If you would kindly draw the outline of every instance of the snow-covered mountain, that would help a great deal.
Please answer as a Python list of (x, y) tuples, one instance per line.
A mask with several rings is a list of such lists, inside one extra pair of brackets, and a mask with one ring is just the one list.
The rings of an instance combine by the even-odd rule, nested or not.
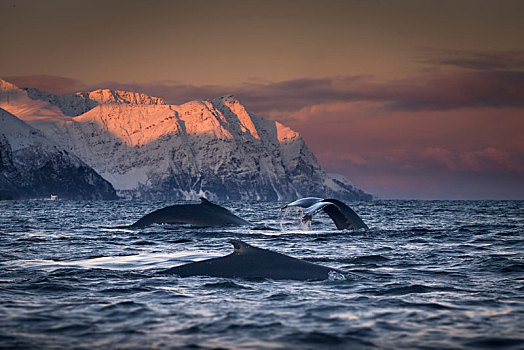
[(132, 92), (104, 90), (66, 95), (52, 95), (35, 90), (15, 88), (19, 90), (8, 99), (0, 89), (0, 107), (10, 111), (40, 130), (67, 150), (75, 154), (94, 169), (114, 186), (119, 195), (129, 198), (168, 199), (193, 199), (199, 196), (216, 199), (290, 200), (309, 195), (347, 199), (369, 200), (371, 196), (357, 189), (344, 179), (327, 176), (298, 133), (279, 123), (248, 113), (243, 105), (231, 95), (211, 100), (192, 101), (182, 105), (168, 105), (162, 99)]
[(46, 198), (53, 194), (65, 199), (117, 199), (114, 189), (111, 185), (77, 157), (69, 153), (50, 140), (40, 131), (32, 127), (8, 112), (0, 108), (0, 198)]

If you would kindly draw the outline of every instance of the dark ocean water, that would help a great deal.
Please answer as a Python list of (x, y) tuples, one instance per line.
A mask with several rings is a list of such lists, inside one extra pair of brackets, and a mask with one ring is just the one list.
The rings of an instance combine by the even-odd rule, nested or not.
[[(297, 214), (293, 212), (282, 218), (279, 208), (282, 203), (226, 202), (220, 204), (251, 221), (277, 227), (278, 231), (257, 231), (244, 228), (202, 229), (162, 225), (141, 229), (109, 229), (103, 227), (130, 224), (146, 213), (172, 203), (111, 201), (35, 201), (0, 201), (0, 348), (55, 349), (160, 348), (283, 348), (316, 349), (320, 348), (361, 349), (388, 348), (421, 349), (524, 349), (524, 201), (384, 201), (349, 203), (371, 229), (341, 233), (324, 213), (317, 214), (310, 230), (300, 227)], [(160, 270), (192, 261), (229, 254), (233, 250), (227, 240), (237, 238), (251, 244), (350, 272), (360, 276), (353, 279), (309, 282), (229, 279), (202, 277), (181, 278), (159, 274)]]

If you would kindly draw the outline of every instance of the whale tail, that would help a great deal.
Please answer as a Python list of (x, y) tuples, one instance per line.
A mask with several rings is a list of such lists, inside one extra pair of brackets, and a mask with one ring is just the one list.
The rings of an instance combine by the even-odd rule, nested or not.
[(356, 213), (351, 208), (341, 201), (334, 199), (324, 199), (316, 197), (306, 197), (290, 203), (281, 208), (281, 211), (289, 207), (300, 207), (304, 208), (304, 214), (303, 221), (310, 221), (315, 214), (322, 210), (333, 220), (338, 230), (349, 229), (359, 229), (361, 228), (368, 229), (368, 227)]

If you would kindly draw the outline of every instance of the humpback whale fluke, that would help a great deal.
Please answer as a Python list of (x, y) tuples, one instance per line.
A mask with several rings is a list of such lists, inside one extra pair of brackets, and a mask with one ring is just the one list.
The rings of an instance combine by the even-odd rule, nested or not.
[(170, 206), (156, 210), (146, 215), (133, 224), (127, 227), (131, 228), (148, 226), (155, 223), (162, 224), (186, 224), (198, 227), (203, 227), (227, 225), (252, 225), (249, 222), (235, 215), (227, 209), (211, 202), (204, 198), (200, 198), (202, 203), (196, 204), (183, 204)]
[(288, 207), (300, 207), (304, 208), (302, 221), (310, 221), (315, 214), (322, 210), (333, 220), (338, 230), (349, 229), (358, 229), (363, 228), (368, 229), (368, 227), (356, 213), (351, 208), (341, 201), (334, 199), (325, 199), (314, 197), (306, 197), (292, 202), (281, 208), (282, 210)]
[(229, 242), (233, 245), (234, 249), (233, 253), (222, 257), (209, 259), (171, 268), (162, 272), (168, 274), (175, 274), (181, 277), (198, 276), (204, 276), (230, 278), (261, 279), (264, 278), (276, 280), (323, 280), (338, 276), (345, 278), (346, 273), (338, 270), (308, 262), (282, 254), (268, 250), (252, 246), (240, 240), (230, 240)]

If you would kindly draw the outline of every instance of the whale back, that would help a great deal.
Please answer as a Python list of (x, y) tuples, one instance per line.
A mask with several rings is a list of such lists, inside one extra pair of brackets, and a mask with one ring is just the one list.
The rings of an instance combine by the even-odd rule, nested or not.
[(215, 258), (171, 268), (164, 273), (180, 275), (180, 277), (199, 276), (204, 276), (228, 278), (263, 279), (286, 280), (321, 280), (329, 278), (329, 273), (337, 270), (308, 262), (265, 249), (254, 247), (246, 243), (239, 240), (230, 240), (234, 248), (233, 253), (223, 257)]
[(150, 225), (155, 223), (160, 224), (186, 224), (197, 227), (202, 227), (226, 225), (250, 225), (249, 222), (235, 215), (229, 210), (218, 205), (210, 202), (206, 198), (201, 198), (201, 203), (197, 204), (182, 204), (165, 207), (154, 211), (146, 215), (129, 227), (141, 227)]

